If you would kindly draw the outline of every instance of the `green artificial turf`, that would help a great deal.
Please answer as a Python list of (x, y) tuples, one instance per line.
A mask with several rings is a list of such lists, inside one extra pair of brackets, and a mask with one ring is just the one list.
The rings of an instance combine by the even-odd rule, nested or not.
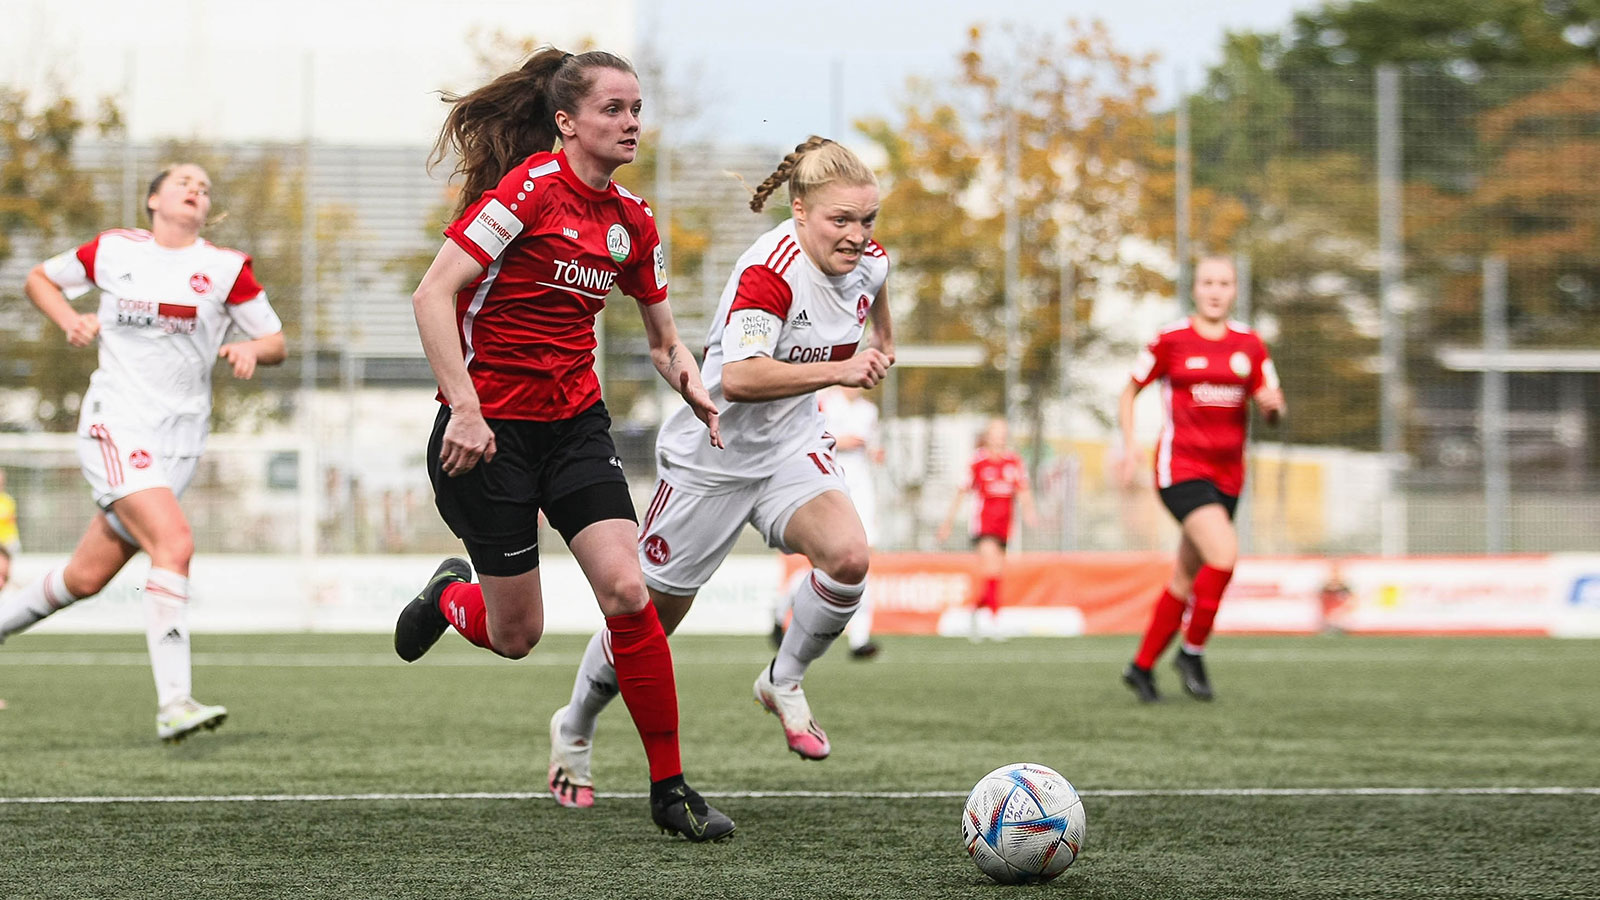
[[(1593, 642), (1526, 639), (1218, 638), (1208, 661), (1219, 700), (1203, 705), (1180, 695), (1169, 665), (1157, 672), (1168, 701), (1140, 707), (1117, 678), (1133, 639), (1014, 640), (1003, 644), (887, 637), (881, 657), (865, 663), (834, 654), (813, 666), (806, 691), (835, 748), (827, 762), (805, 763), (786, 751), (777, 722), (752, 703), (749, 685), (771, 652), (759, 638), (675, 638), (687, 778), (740, 824), (734, 841), (702, 847), (658, 835), (648, 822), (644, 757), (620, 701), (602, 717), (593, 764), (600, 802), (592, 811), (561, 810), (543, 796), (549, 714), (566, 701), (583, 638), (553, 636), (523, 662), (499, 661), (449, 635), (420, 664), (403, 665), (380, 635), (197, 636), (195, 695), (230, 707), (226, 725), (173, 747), (155, 740), (153, 690), (140, 636), (17, 635), (0, 651), (0, 897), (763, 898), (901, 897), (1286, 898), (1595, 897), (1600, 889), (1600, 650)], [(960, 796), (989, 769), (1022, 760), (1057, 768), (1084, 793), (1090, 831), (1083, 857), (1054, 884), (1026, 889), (992, 885), (966, 858), (959, 841)], [(1361, 793), (1362, 788), (1591, 788), (1574, 794)], [(60, 798), (241, 796), (332, 795), (294, 800), (68, 803)], [(1335, 789), (1323, 794), (1174, 795), (1175, 789)], [(908, 792), (933, 796), (860, 797), (851, 792)]]

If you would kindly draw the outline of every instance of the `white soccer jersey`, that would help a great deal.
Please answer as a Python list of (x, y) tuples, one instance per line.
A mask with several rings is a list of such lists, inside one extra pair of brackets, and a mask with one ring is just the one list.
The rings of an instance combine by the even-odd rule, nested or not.
[(83, 404), (78, 433), (90, 437), (89, 430), (110, 418), (159, 442), (148, 451), (164, 456), (198, 456), (209, 428), (212, 370), (230, 323), (252, 339), (278, 333), (283, 327), (251, 270), (249, 256), (199, 240), (186, 248), (163, 248), (144, 230), (120, 229), (105, 232), (75, 250), (53, 257), (44, 264), (44, 273), (72, 299), (95, 287), (100, 288), (98, 366)]
[(827, 276), (806, 255), (798, 243), (792, 218), (763, 235), (740, 257), (723, 292), (709, 332), (702, 372), (704, 384), (720, 411), (720, 427), (725, 449), (719, 450), (709, 445), (704, 426), (686, 405), (675, 409), (662, 425), (657, 442), (658, 465), (662, 477), (688, 490), (715, 494), (770, 475), (788, 458), (814, 445), (825, 428), (815, 392), (778, 400), (749, 403), (728, 402), (722, 392), (721, 377), (724, 364), (764, 355), (788, 364), (844, 360), (856, 353), (870, 308), (887, 279), (889, 262), (881, 245), (870, 243), (853, 271), (840, 276)]

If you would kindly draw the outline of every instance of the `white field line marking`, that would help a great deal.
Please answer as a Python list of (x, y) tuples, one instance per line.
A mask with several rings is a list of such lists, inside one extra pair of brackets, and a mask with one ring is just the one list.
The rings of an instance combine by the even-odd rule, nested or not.
[[(1427, 664), (1480, 666), (1501, 663), (1551, 662), (1583, 662), (1593, 659), (1554, 652), (1431, 654), (1402, 653), (1277, 650), (1218, 651), (1217, 660), (1224, 664)], [(346, 668), (399, 667), (407, 665), (390, 653), (288, 652), (201, 652), (193, 654), (192, 665), (206, 667), (281, 668)], [(143, 652), (97, 651), (0, 651), (0, 666), (41, 666), (86, 667), (149, 666), (149, 657)], [(578, 653), (536, 651), (527, 658), (513, 662), (487, 654), (440, 653), (429, 657), (423, 666), (479, 668), (511, 665), (576, 667), (582, 656)], [(1122, 665), (1128, 658), (1127, 651), (1084, 651), (1065, 644), (1059, 652), (1026, 652), (1005, 654), (1004, 661), (1009, 664), (1090, 665)], [(883, 662), (922, 666), (971, 666), (987, 658), (960, 647), (945, 651), (888, 652)], [(686, 665), (761, 665), (771, 654), (738, 649), (722, 652), (696, 650), (674, 653), (675, 663)]]
[[(1177, 789), (1108, 789), (1080, 791), (1080, 795), (1091, 798), (1258, 797), (1550, 796), (1600, 796), (1600, 787), (1486, 787), (1217, 788)], [(457, 793), (270, 794), (223, 795), (0, 797), (0, 805), (242, 803), (269, 802), (313, 803), (334, 802), (439, 801), (504, 800), (551, 800), (549, 792), (467, 792)], [(870, 799), (909, 800), (966, 798), (967, 791), (773, 791), (751, 790), (747, 791), (706, 791), (703, 796), (719, 799)], [(644, 792), (597, 793), (600, 798), (627, 800), (648, 799)]]

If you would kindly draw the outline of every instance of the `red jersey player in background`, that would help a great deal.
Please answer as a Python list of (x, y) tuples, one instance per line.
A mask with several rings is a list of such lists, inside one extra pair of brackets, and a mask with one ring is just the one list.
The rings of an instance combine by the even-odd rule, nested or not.
[(1250, 328), (1228, 319), (1237, 291), (1235, 268), (1229, 259), (1216, 257), (1201, 259), (1195, 271), (1194, 315), (1167, 328), (1142, 352), (1119, 401), (1119, 419), (1125, 451), (1119, 473), (1124, 486), (1132, 484), (1139, 462), (1134, 435), (1134, 400), (1141, 388), (1160, 380), (1167, 417), (1160, 436), (1154, 462), (1156, 482), (1162, 501), (1181, 525), (1182, 533), (1174, 577), (1160, 596), (1136, 656), (1124, 671), (1123, 680), (1144, 703), (1159, 700), (1151, 668), (1182, 626), (1185, 635), (1174, 663), (1186, 691), (1197, 699), (1210, 700), (1214, 695), (1201, 658), (1223, 594), (1233, 572), (1239, 547), (1232, 519), (1243, 484), (1249, 398), (1272, 423), (1285, 411), (1284, 398), (1265, 345)]
[(1026, 524), (1032, 529), (1038, 523), (1022, 459), (1007, 446), (1008, 430), (1004, 418), (993, 418), (980, 435), (977, 452), (970, 465), (969, 479), (958, 491), (937, 534), (940, 544), (948, 539), (954, 519), (969, 491), (976, 496), (970, 536), (980, 559), (974, 580), (973, 637), (1003, 637), (998, 627), (997, 618), (1005, 549), (1009, 541), (1016, 507), (1020, 506)]
[(436, 144), (434, 161), (453, 151), (466, 178), (455, 219), (413, 298), (422, 344), (438, 382), (441, 404), (426, 457), (439, 511), (473, 560), (448, 559), (397, 619), (394, 647), (407, 662), (420, 658), (452, 624), (469, 642), (511, 659), (525, 657), (543, 635), (543, 600), (538, 565), (538, 522), (540, 511), (562, 536), (588, 579), (607, 622), (619, 688), (645, 747), (650, 773), (650, 810), (656, 826), (698, 842), (729, 837), (735, 824), (685, 784), (680, 759), (677, 697), (670, 649), (636, 557), (636, 518), (594, 371), (595, 321), (612, 286), (637, 300), (655, 368), (683, 396), (713, 445), (720, 446), (717, 412), (678, 333), (668, 304), (664, 260), (653, 213), (644, 202), (611, 181), (614, 170), (635, 159), (641, 132), (641, 92), (633, 67), (621, 57), (595, 50), (574, 56), (546, 46), (515, 70), (464, 96), (445, 96), (452, 107)]
[[(212, 370), (217, 358), (227, 361), (235, 378), (250, 379), (258, 366), (281, 364), (288, 354), (282, 328), (244, 253), (210, 244), (199, 237), (211, 209), (209, 177), (197, 164), (173, 164), (158, 174), (145, 195), (151, 229), (114, 229), (33, 268), (24, 289), (37, 308), (63, 331), (69, 344), (80, 349), (98, 343), (98, 365), (82, 402), (78, 432), (79, 465), (100, 507), (68, 561), (0, 604), (0, 640), (71, 604), (100, 592), (141, 549), (151, 561), (144, 589), (148, 649), (157, 688), (157, 734), (173, 743), (200, 729), (213, 729), (227, 717), (227, 709), (193, 700), (188, 605), (194, 538), (179, 500), (194, 476), (209, 430)], [(97, 287), (97, 312), (77, 312), (70, 301)], [(237, 327), (247, 339), (224, 344), (229, 328)]]

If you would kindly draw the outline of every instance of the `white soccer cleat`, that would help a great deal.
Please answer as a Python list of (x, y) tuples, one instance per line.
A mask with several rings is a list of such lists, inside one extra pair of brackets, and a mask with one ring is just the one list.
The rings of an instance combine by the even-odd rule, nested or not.
[(158, 713), (157, 720), (158, 736), (161, 740), (171, 743), (179, 742), (200, 729), (212, 730), (222, 724), (228, 714), (225, 707), (218, 705), (207, 705), (199, 703), (189, 696), (162, 708)]
[(804, 759), (819, 760), (826, 758), (831, 749), (827, 736), (812, 716), (803, 689), (797, 684), (780, 688), (772, 681), (770, 666), (763, 669), (754, 684), (754, 697), (757, 702), (780, 719), (789, 748)]
[(563, 738), (560, 727), (569, 707), (563, 706), (554, 713), (550, 722), (550, 741), (551, 747), (548, 786), (558, 804), (570, 808), (591, 808), (594, 804), (594, 791), (590, 769), (592, 744), (585, 741), (568, 742)]

